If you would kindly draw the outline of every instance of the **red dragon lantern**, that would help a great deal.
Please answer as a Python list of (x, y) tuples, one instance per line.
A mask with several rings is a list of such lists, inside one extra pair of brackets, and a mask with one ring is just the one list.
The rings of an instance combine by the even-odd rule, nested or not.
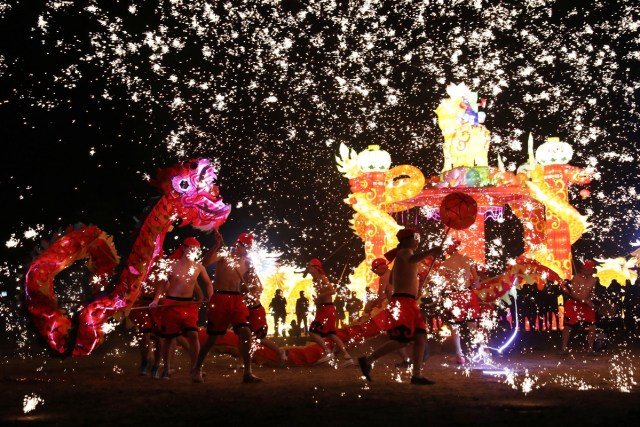
[[(217, 173), (208, 159), (193, 159), (169, 168), (158, 170), (157, 177), (151, 182), (164, 193), (145, 218), (133, 246), (115, 286), (109, 294), (97, 297), (85, 306), (73, 319), (58, 306), (58, 299), (54, 292), (54, 280), (56, 275), (79, 259), (88, 259), (87, 268), (104, 281), (112, 274), (119, 260), (111, 238), (96, 226), (81, 226), (76, 229), (70, 228), (42, 251), (30, 264), (26, 277), (24, 293), (25, 305), (36, 327), (52, 349), (61, 354), (70, 353), (74, 356), (90, 355), (104, 340), (106, 321), (131, 308), (140, 295), (141, 287), (154, 263), (161, 253), (164, 239), (168, 230), (176, 221), (180, 220), (180, 226), (190, 225), (196, 229), (207, 231), (218, 227), (227, 219), (231, 207), (223, 202), (216, 185)], [(75, 334), (69, 333), (75, 329)]]

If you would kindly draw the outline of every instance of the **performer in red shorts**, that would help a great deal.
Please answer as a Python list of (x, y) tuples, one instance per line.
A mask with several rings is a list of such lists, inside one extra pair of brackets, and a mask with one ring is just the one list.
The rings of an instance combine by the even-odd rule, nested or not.
[(422, 375), (423, 358), (426, 345), (426, 326), (421, 316), (416, 299), (420, 293), (420, 285), (418, 275), (418, 268), (421, 261), (429, 256), (438, 259), (442, 253), (441, 248), (436, 248), (419, 253), (415, 253), (420, 241), (420, 235), (417, 230), (405, 228), (399, 231), (396, 236), (399, 242), (398, 247), (385, 255), (390, 261), (396, 259), (392, 271), (391, 282), (393, 286), (393, 294), (389, 304), (390, 318), (388, 333), (389, 340), (376, 349), (369, 355), (360, 357), (358, 361), (363, 375), (369, 382), (371, 379), (372, 362), (383, 356), (407, 345), (409, 341), (414, 341), (411, 384), (426, 385), (435, 383)]
[(161, 296), (166, 293), (163, 305), (158, 312), (159, 325), (157, 325), (158, 334), (162, 337), (161, 342), (163, 357), (163, 371), (162, 378), (169, 379), (171, 370), (171, 359), (170, 354), (176, 337), (183, 335), (187, 338), (191, 362), (191, 374), (193, 378), (196, 374), (195, 367), (199, 349), (198, 332), (198, 304), (193, 299), (194, 291), (198, 297), (198, 301), (204, 301), (203, 292), (197, 284), (198, 277), (202, 278), (205, 282), (209, 296), (214, 290), (210, 279), (203, 265), (195, 261), (196, 257), (200, 254), (200, 244), (196, 239), (191, 237), (185, 239), (179, 253), (179, 258), (169, 262), (168, 282), (160, 282), (153, 301), (149, 304), (151, 308), (157, 307)]
[(229, 252), (221, 251), (223, 244), (222, 236), (216, 231), (216, 245), (204, 255), (203, 261), (205, 265), (217, 263), (214, 279), (214, 293), (211, 297), (208, 313), (207, 340), (201, 347), (197, 360), (195, 382), (203, 382), (201, 370), (205, 359), (209, 351), (215, 344), (218, 337), (225, 334), (230, 324), (239, 338), (238, 348), (244, 365), (243, 383), (258, 383), (263, 381), (252, 373), (251, 356), (252, 335), (249, 326), (249, 311), (244, 301), (242, 293), (247, 293), (248, 285), (258, 278), (247, 252), (253, 243), (253, 235), (246, 233), (241, 233), (236, 242), (234, 249)]
[[(387, 315), (388, 320), (391, 315), (389, 311), (390, 306), (388, 301), (391, 301), (393, 290), (390, 283), (391, 275), (391, 271), (388, 262), (385, 258), (376, 258), (371, 265), (371, 271), (379, 277), (378, 290), (376, 297), (367, 302), (364, 309), (364, 318), (369, 319), (373, 310), (383, 310)], [(411, 360), (408, 355), (406, 347), (402, 347), (398, 351), (401, 361), (395, 366), (401, 368), (409, 368), (411, 365)], [(386, 327), (381, 329), (386, 331)]]
[(460, 364), (465, 363), (461, 342), (461, 330), (465, 326), (471, 335), (478, 330), (478, 322), (481, 317), (481, 312), (478, 298), (474, 290), (478, 286), (479, 278), (475, 266), (475, 262), (471, 258), (460, 253), (458, 249), (461, 242), (455, 238), (446, 243), (444, 248), (447, 255), (446, 259), (442, 262), (434, 274), (434, 278), (439, 277), (443, 284), (443, 296), (444, 304), (451, 317), (450, 323), (456, 356), (448, 358), (449, 362)]
[(594, 275), (596, 274), (595, 262), (591, 260), (586, 260), (578, 273), (572, 278), (569, 286), (563, 286), (564, 308), (564, 328), (562, 332), (562, 350), (561, 354), (568, 355), (568, 345), (571, 331), (574, 326), (578, 324), (583, 324), (587, 327), (588, 331), (587, 339), (588, 343), (588, 351), (592, 353), (596, 335), (596, 316), (593, 301), (597, 279)]
[(341, 353), (343, 360), (340, 367), (347, 367), (353, 365), (353, 361), (344, 344), (340, 338), (336, 335), (336, 310), (332, 300), (335, 290), (333, 286), (326, 277), (320, 260), (314, 258), (307, 263), (306, 270), (312, 276), (314, 289), (316, 293), (316, 315), (309, 328), (309, 335), (315, 343), (321, 346), (324, 352), (324, 356), (315, 363), (325, 363), (334, 359), (334, 354), (327, 346), (325, 342), (326, 337), (335, 344)]
[(280, 348), (276, 343), (267, 337), (268, 327), (266, 316), (266, 312), (260, 300), (263, 290), (263, 286), (258, 276), (253, 274), (251, 281), (247, 283), (247, 293), (245, 296), (245, 302), (249, 311), (249, 327), (256, 341), (260, 344), (268, 348), (280, 357), (280, 366), (283, 367), (286, 365), (287, 357), (285, 350)]

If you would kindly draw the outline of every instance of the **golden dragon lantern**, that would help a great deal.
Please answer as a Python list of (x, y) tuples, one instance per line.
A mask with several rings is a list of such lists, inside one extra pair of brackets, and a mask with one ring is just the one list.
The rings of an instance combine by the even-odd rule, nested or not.
[[(546, 142), (540, 145), (536, 151), (535, 161), (529, 160), (533, 167), (530, 179), (524, 182), (531, 192), (531, 196), (545, 207), (544, 222), (544, 243), (534, 247), (525, 238), (525, 255), (552, 269), (562, 277), (567, 279), (572, 277), (572, 261), (571, 246), (589, 227), (586, 216), (581, 215), (574, 207), (569, 204), (568, 190), (571, 184), (588, 184), (591, 180), (590, 174), (583, 169), (568, 164), (574, 154), (570, 145), (556, 137), (549, 137)], [(538, 214), (538, 223), (533, 226), (539, 228), (542, 217)]]
[(350, 282), (359, 290), (369, 287), (373, 292), (377, 292), (378, 281), (370, 268), (371, 262), (397, 245), (396, 233), (401, 227), (390, 214), (407, 208), (396, 203), (419, 194), (424, 185), (424, 177), (418, 169), (409, 165), (403, 165), (390, 168), (391, 159), (389, 154), (376, 145), (371, 145), (365, 150), (359, 153), (343, 144), (340, 145), (340, 156), (336, 156), (338, 169), (349, 181), (351, 194), (344, 200), (356, 211), (351, 220), (351, 226), (354, 231), (364, 242), (365, 258), (350, 276)]

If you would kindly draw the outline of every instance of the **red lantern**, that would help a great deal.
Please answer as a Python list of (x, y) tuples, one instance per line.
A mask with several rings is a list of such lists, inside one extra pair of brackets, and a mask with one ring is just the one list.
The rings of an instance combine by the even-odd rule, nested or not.
[(590, 197), (591, 192), (587, 189), (582, 189), (579, 193), (581, 197), (583, 200), (589, 197)]
[(472, 225), (475, 221), (477, 213), (477, 204), (474, 198), (462, 192), (455, 192), (446, 196), (442, 201), (440, 208), (440, 217), (442, 222), (448, 227), (458, 230), (466, 229)]

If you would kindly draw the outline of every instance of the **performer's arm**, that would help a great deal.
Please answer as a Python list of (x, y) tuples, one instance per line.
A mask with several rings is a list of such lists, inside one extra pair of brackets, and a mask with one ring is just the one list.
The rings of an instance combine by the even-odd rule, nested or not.
[(196, 280), (196, 283), (194, 287), (194, 294), (195, 292), (197, 299), (195, 300), (200, 301), (204, 301), (204, 297), (203, 292)]
[(373, 308), (378, 306), (387, 296), (386, 290), (388, 286), (388, 280), (384, 279), (390, 277), (389, 272), (387, 272), (382, 276), (381, 276), (379, 280), (378, 291), (376, 297), (371, 300), (367, 302), (364, 308), (364, 313), (369, 314), (372, 312)]
[(415, 253), (408, 258), (409, 263), (416, 263), (421, 261), (425, 259), (429, 256), (431, 256), (435, 259), (441, 258), (443, 251), (441, 247), (438, 246), (422, 252)]
[[(207, 292), (207, 299), (210, 299), (213, 293), (213, 285), (211, 280), (207, 272), (205, 267), (201, 264), (199, 267), (200, 272), (200, 276), (204, 281), (206, 286)], [(203, 300), (203, 296), (201, 296), (199, 300)]]
[(165, 280), (160, 280), (156, 282), (157, 284), (155, 293), (153, 301), (149, 304), (149, 307), (154, 307), (158, 305), (159, 300), (161, 297), (165, 292), (166, 285), (167, 281)]
[(202, 262), (205, 266), (213, 264), (219, 261), (221, 257), (219, 253), (220, 250), (224, 244), (224, 240), (222, 236), (217, 229), (214, 229), (214, 245), (207, 251), (203, 257), (203, 261)]
[(480, 279), (476, 268), (473, 262), (470, 266), (471, 288), (477, 288), (479, 285)]
[(256, 293), (261, 294), (264, 289), (264, 288), (258, 275), (253, 266), (251, 264), (247, 272), (247, 282), (250, 283), (253, 289)]

